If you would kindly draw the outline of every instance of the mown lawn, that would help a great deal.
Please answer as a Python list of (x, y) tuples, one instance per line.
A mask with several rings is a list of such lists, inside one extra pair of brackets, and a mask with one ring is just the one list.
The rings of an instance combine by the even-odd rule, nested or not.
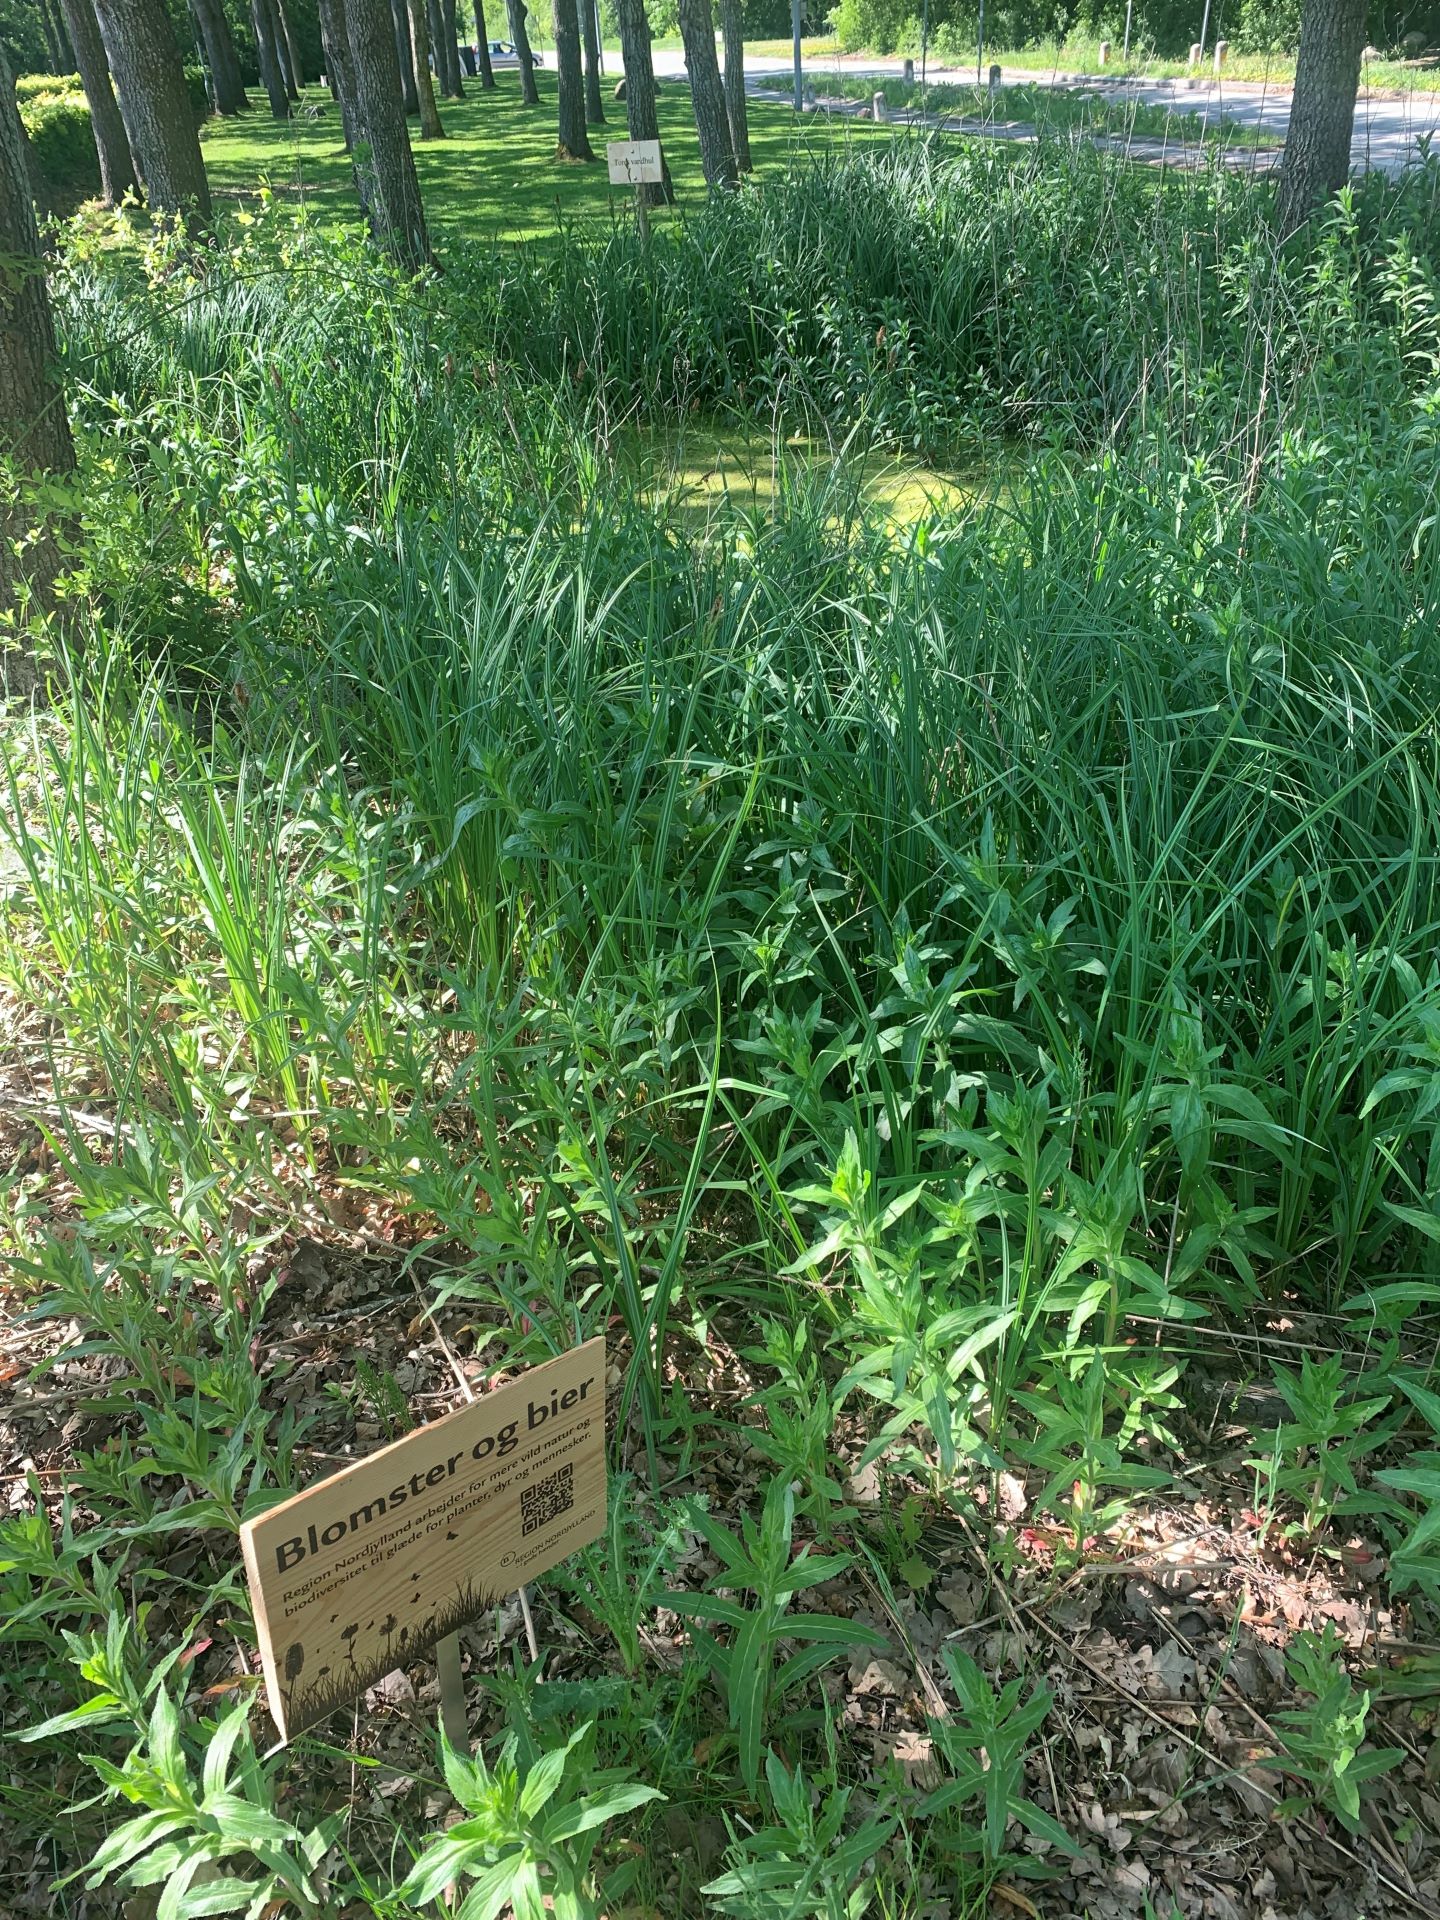
[[(606, 86), (607, 126), (592, 130), (592, 143), (602, 159), (595, 165), (556, 164), (555, 74), (538, 74), (542, 105), (528, 109), (521, 103), (518, 76), (499, 74), (493, 94), (468, 84), (464, 101), (440, 103), (446, 139), (425, 143), (412, 135), (428, 218), (437, 231), (508, 240), (537, 238), (577, 219), (596, 220), (629, 214), (630, 193), (610, 187), (603, 159), (604, 141), (628, 138), (623, 104), (613, 101), (614, 72)], [(205, 160), (213, 188), (223, 203), (243, 200), (265, 184), (278, 194), (302, 198), (327, 215), (353, 219), (356, 206), (336, 110), (323, 89), (311, 88), (304, 104), (322, 109), (322, 118), (278, 123), (258, 111), (238, 121), (212, 121), (203, 133)], [(750, 111), (752, 156), (758, 174), (780, 172), (794, 155), (822, 144), (890, 137), (890, 130), (819, 117), (797, 124), (790, 108), (752, 101)], [(701, 204), (705, 190), (688, 90), (680, 82), (661, 80), (659, 99), (661, 133), (678, 192), (680, 216)]]

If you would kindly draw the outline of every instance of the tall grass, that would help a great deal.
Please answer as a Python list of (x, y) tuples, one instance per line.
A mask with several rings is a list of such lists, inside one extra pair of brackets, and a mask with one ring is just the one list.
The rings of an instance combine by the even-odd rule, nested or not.
[[(1182, 1319), (1292, 1290), (1332, 1308), (1381, 1274), (1434, 1280), (1437, 737), (1434, 171), (1342, 205), (1306, 258), (1275, 257), (1257, 238), (1258, 187), (1220, 174), (1165, 182), (1060, 149), (1025, 158), (922, 146), (836, 160), (710, 208), (676, 239), (456, 260), (438, 287), (405, 289), (351, 244), (281, 223), (179, 282), (109, 262), (75, 265), (63, 315), (91, 462), (146, 536), (139, 556), (95, 546), (96, 585), (133, 644), (164, 645), (217, 718), (202, 748), (168, 709), (106, 705), (76, 683), (69, 734), (45, 764), (41, 812), (15, 798), (32, 941), (15, 960), (84, 1046), (155, 1080), (161, 1034), (175, 1101), (238, 1084), (350, 1148), (474, 1258), (473, 1280), (517, 1322), (530, 1284), (573, 1326), (616, 1300), (635, 1342), (648, 1435), (659, 1417), (665, 1329), (691, 1234), (735, 1247), (769, 1284), (804, 1285), (817, 1247), (849, 1253), (860, 1290), (816, 1305), (888, 1353), (897, 1418), (923, 1411), (948, 1462), (978, 1399), (1009, 1408), (1056, 1334), (1112, 1356), (1116, 1406), (1141, 1389), (1119, 1346), (1126, 1316)], [(726, 397), (752, 412), (925, 441), (988, 420), (1034, 427), (1029, 464), (963, 511), (895, 536), (859, 509), (846, 471), (786, 480), (773, 514), (720, 513), (698, 533), (632, 484), (625, 423)], [(567, 1246), (602, 1277), (582, 1303), (565, 1281)]]

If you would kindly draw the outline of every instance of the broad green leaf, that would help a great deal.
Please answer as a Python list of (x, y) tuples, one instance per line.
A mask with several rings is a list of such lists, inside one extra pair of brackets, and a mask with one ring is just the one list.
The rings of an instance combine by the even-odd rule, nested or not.
[(86, 1870), (97, 1876), (97, 1883), (115, 1872), (159, 1841), (164, 1835), (185, 1824), (183, 1815), (162, 1811), (154, 1811), (137, 1816), (107, 1836), (97, 1849)]
[(569, 1745), (546, 1752), (531, 1767), (519, 1795), (519, 1809), (522, 1816), (532, 1818), (543, 1809), (560, 1785), (573, 1742)]
[(615, 1787), (600, 1795), (586, 1798), (569, 1807), (560, 1809), (546, 1821), (543, 1830), (547, 1843), (554, 1843), (574, 1837), (649, 1802), (666, 1798), (658, 1789), (636, 1783)]
[[(512, 1891), (517, 1872), (522, 1862), (520, 1854), (512, 1854), (486, 1869), (469, 1889), (456, 1914), (455, 1920), (493, 1920), (512, 1904)], [(402, 1895), (418, 1902), (422, 1897), (402, 1890)], [(444, 1883), (436, 1893), (423, 1898), (438, 1898)]]
[(38, 1741), (80, 1727), (92, 1727), (129, 1719), (129, 1711), (110, 1694), (95, 1696), (83, 1705), (54, 1716), (35, 1726), (18, 1731), (10, 1737), (18, 1741)]
[(448, 1836), (430, 1841), (399, 1889), (400, 1897), (414, 1905), (422, 1905), (439, 1897), (447, 1886), (459, 1878), (464, 1871), (474, 1872), (483, 1864), (484, 1856), (480, 1848)]
[(247, 1734), (250, 1707), (248, 1702), (231, 1709), (221, 1721), (206, 1748), (202, 1773), (202, 1794), (206, 1800), (223, 1788), (228, 1773), (230, 1760), (236, 1746)]

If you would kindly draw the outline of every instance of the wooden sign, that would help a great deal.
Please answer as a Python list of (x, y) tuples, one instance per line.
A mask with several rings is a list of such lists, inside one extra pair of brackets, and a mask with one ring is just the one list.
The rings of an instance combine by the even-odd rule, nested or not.
[(406, 1437), (245, 1523), (240, 1532), (272, 1714), (284, 1740), (290, 1738), (599, 1535), (605, 1526), (605, 1349), (599, 1337)]
[(663, 182), (664, 175), (661, 145), (658, 140), (608, 142), (606, 150), (610, 184), (626, 186)]

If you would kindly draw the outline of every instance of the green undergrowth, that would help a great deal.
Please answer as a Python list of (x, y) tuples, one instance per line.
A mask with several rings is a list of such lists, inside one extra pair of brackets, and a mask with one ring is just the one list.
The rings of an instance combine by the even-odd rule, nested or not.
[(1050, 134), (1081, 134), (1119, 141), (1162, 141), (1174, 146), (1201, 145), (1256, 147), (1281, 144), (1273, 131), (1227, 122), (1221, 110), (1205, 114), (1077, 89), (1019, 84), (1001, 86), (992, 94), (986, 86), (945, 82), (923, 85), (894, 76), (841, 74), (823, 78), (824, 91), (844, 99), (870, 102), (879, 91), (893, 110), (913, 110), (940, 117), (954, 116), (992, 126), (1025, 125)]
[[(1162, 189), (1096, 156), (912, 150), (821, 163), (642, 245), (619, 233), (544, 256), (457, 249), (441, 279), (407, 286), (347, 236), (271, 211), (197, 259), (175, 241), (141, 259), (74, 244), (56, 293), (83, 468), (70, 508), (75, 621), (53, 640), (54, 706), (12, 724), (0, 971), (26, 1027), (43, 1159), (19, 1162), (4, 1187), (10, 1286), (84, 1400), (72, 1453), (0, 1525), (0, 1712), (15, 1735), (0, 1808), (58, 1877), (166, 1886), (167, 1912), (571, 1913), (920, 1914), (936, 1892), (978, 1916), (997, 1880), (1056, 1878), (1083, 1839), (1039, 1759), (1053, 1692), (1013, 1646), (1007, 1677), (951, 1646), (916, 1712), (934, 1759), (923, 1779), (877, 1757), (825, 1689), (877, 1643), (851, 1592), (890, 1596), (916, 1548), (855, 1486), (872, 1465), (897, 1510), (993, 1518), (1001, 1475), (1022, 1481), (1064, 1573), (1135, 1503), (1184, 1473), (1185, 1372), (1201, 1332), (1324, 1314), (1335, 1352), (1272, 1376), (1283, 1417), (1253, 1436), (1263, 1534), (1330, 1554), (1359, 1531), (1383, 1549), (1390, 1592), (1431, 1606), (1439, 1409), (1423, 1334), (1440, 1304), (1440, 735), (1439, 367), (1433, 171), (1343, 202), (1304, 258), (1262, 242), (1263, 188), (1216, 174)], [(315, 1469), (316, 1405), (288, 1395), (281, 1243), (358, 1211), (387, 1220), (416, 1340), (451, 1306), (486, 1367), (521, 1365), (602, 1330), (617, 1361), (610, 1537), (539, 1583), (536, 1606), (582, 1622), (586, 1664), (562, 1680), (521, 1660), (475, 1682), (493, 1737), (478, 1759), (402, 1750), (419, 1795), (362, 1812), (352, 1774), (384, 1757), (337, 1721), (293, 1755), (262, 1757), (237, 1525)], [(1296, 1668), (1320, 1704), (1276, 1754), (1299, 1791), (1349, 1822), (1394, 1756), (1364, 1744), (1368, 1699), (1319, 1642)], [(768, 493), (678, 500), (635, 463), (636, 440), (704, 435), (717, 407), (772, 450)], [(947, 446), (966, 488), (904, 524), (867, 496), (867, 458)], [(686, 1383), (725, 1355), (747, 1388), (710, 1402)], [(348, 1388), (404, 1419), (403, 1391)], [(787, 460), (796, 432), (834, 456)]]

